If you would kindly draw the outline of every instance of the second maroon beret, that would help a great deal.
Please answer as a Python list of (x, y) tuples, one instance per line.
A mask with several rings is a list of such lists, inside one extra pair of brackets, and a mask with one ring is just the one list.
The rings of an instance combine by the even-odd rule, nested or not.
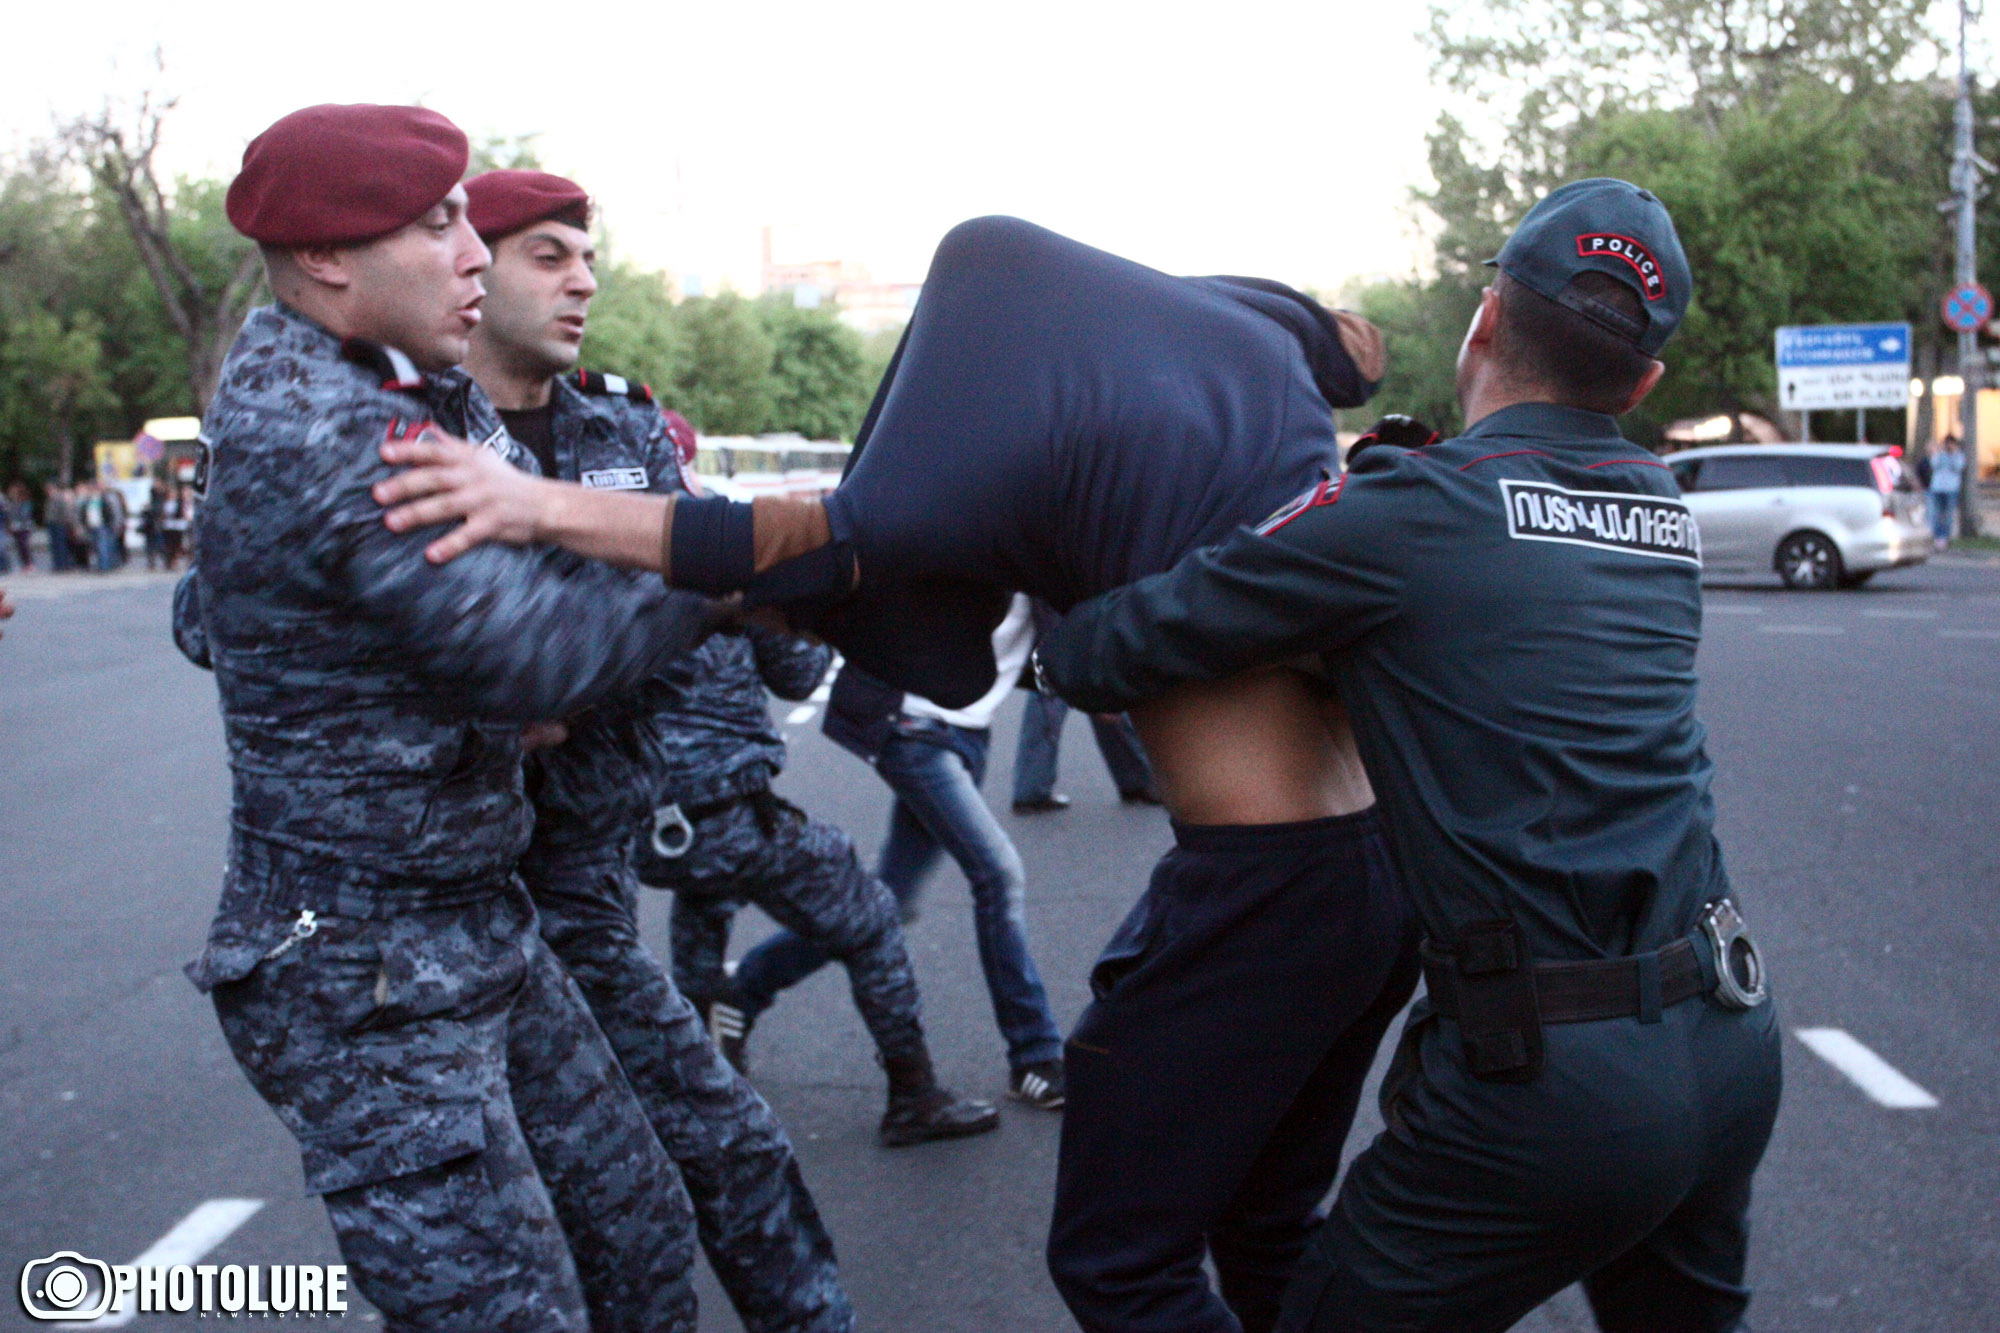
[(574, 182), (559, 176), (535, 170), (505, 169), (486, 172), (467, 182), (468, 217), (476, 232), (489, 244), (535, 223), (553, 219), (582, 228), (589, 225), (590, 205), (589, 195)]

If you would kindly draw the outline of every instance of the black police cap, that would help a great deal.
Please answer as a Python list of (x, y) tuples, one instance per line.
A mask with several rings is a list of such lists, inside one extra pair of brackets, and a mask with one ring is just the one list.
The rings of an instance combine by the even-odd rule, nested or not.
[[(1692, 295), (1692, 275), (1668, 210), (1654, 194), (1628, 182), (1611, 178), (1593, 178), (1568, 183), (1543, 198), (1522, 221), (1495, 259), (1488, 262), (1541, 295), (1573, 309), (1625, 339), (1647, 355), (1656, 355), (1680, 325)], [(1571, 287), (1574, 279), (1584, 272), (1603, 272), (1629, 286), (1641, 299), (1637, 321)]]

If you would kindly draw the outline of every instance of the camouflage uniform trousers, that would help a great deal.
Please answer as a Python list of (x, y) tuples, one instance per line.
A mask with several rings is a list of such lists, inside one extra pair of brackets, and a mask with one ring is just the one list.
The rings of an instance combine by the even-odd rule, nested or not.
[(583, 993), (666, 1148), (682, 1173), (698, 1219), (702, 1247), (749, 1333), (848, 1333), (855, 1317), (840, 1283), (834, 1249), (801, 1174), (789, 1137), (767, 1104), (717, 1053), (696, 1010), (675, 987), (665, 968), (638, 937), (636, 881), (622, 859), (608, 863), (524, 868), (539, 914), (543, 936)]
[(846, 966), (854, 1002), (884, 1061), (921, 1054), (925, 1049), (919, 992), (905, 942), (898, 904), (881, 881), (862, 867), (850, 838), (841, 829), (814, 820), (770, 790), (759, 790), (718, 807), (698, 811), (685, 852), (677, 858), (659, 857), (642, 836), (641, 872), (647, 883), (676, 892), (671, 931), (675, 978), (684, 992), (702, 1002), (720, 995), (725, 985), (724, 960), (734, 913), (744, 901), (756, 905), (779, 924)]
[(307, 1190), (320, 1195), (356, 1285), (396, 1330), (550, 1333), (696, 1329), (693, 1213), (682, 1183), (576, 988), (538, 936), (528, 895), (517, 885), (469, 904), (387, 917), (321, 916), (313, 933), (298, 931), (299, 913), (225, 909), (190, 975), (213, 999), (228, 1045), (256, 1088), (301, 1143)]

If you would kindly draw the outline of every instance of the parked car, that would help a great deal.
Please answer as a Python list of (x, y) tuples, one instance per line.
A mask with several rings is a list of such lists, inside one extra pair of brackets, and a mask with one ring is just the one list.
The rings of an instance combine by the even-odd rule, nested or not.
[(1907, 478), (1895, 450), (1879, 445), (1780, 444), (1697, 448), (1666, 457), (1698, 525), (1706, 574), (1775, 572), (1793, 589), (1855, 588), (1881, 570), (1925, 561), (1931, 548), (1922, 495)]

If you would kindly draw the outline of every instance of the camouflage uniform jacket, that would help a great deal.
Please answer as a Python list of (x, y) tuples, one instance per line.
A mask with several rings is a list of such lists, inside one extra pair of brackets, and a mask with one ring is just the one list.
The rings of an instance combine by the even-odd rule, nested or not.
[[(634, 690), (569, 721), (571, 736), (564, 744), (531, 757), (527, 775), (537, 818), (528, 860), (532, 866), (593, 864), (617, 860), (659, 798), (691, 804), (765, 786), (783, 763), (783, 743), (771, 726), (759, 672), (785, 698), (804, 698), (824, 673), (830, 650), (757, 628), (743, 633), (719, 633)], [(584, 373), (560, 378), (553, 384), (551, 432), (557, 475), (595, 487), (667, 492), (684, 488), (676, 447), (650, 391), (615, 377)]]
[[(536, 820), (527, 860), (531, 876), (544, 869), (599, 865), (620, 859), (635, 827), (651, 813), (667, 746), (661, 712), (672, 700), (665, 675), (656, 675), (610, 700), (566, 720), (571, 736), (561, 745), (530, 756), (526, 775)], [(684, 489), (676, 445), (649, 389), (612, 376), (581, 372), (557, 378), (552, 387), (550, 430), (557, 476), (597, 489), (629, 489), (662, 494)]]
[(400, 354), (368, 344), (348, 344), (283, 305), (254, 311), (236, 340), (205, 422), (198, 562), (177, 605), (177, 640), (212, 661), (219, 690), (235, 792), (226, 907), (315, 908), (332, 914), (381, 917), (475, 899), (505, 886), (528, 839), (530, 817), (521, 777), (520, 724), (568, 714), (650, 677), (708, 629), (710, 603), (555, 549), (484, 546), (441, 567), (427, 564), (421, 549), (439, 530), (399, 534), (387, 530), (369, 488), (393, 471), (379, 456), (381, 441), (432, 422), (534, 465), (504, 431), (486, 398), (459, 372), (419, 377)]
[(784, 699), (801, 700), (811, 694), (826, 674), (831, 649), (754, 626), (743, 632), (714, 635), (693, 653), (671, 663), (663, 673), (671, 698), (661, 718), (667, 724), (665, 760), (657, 790), (661, 799), (692, 809), (765, 788), (784, 765), (785, 747), (770, 718), (765, 686)]

